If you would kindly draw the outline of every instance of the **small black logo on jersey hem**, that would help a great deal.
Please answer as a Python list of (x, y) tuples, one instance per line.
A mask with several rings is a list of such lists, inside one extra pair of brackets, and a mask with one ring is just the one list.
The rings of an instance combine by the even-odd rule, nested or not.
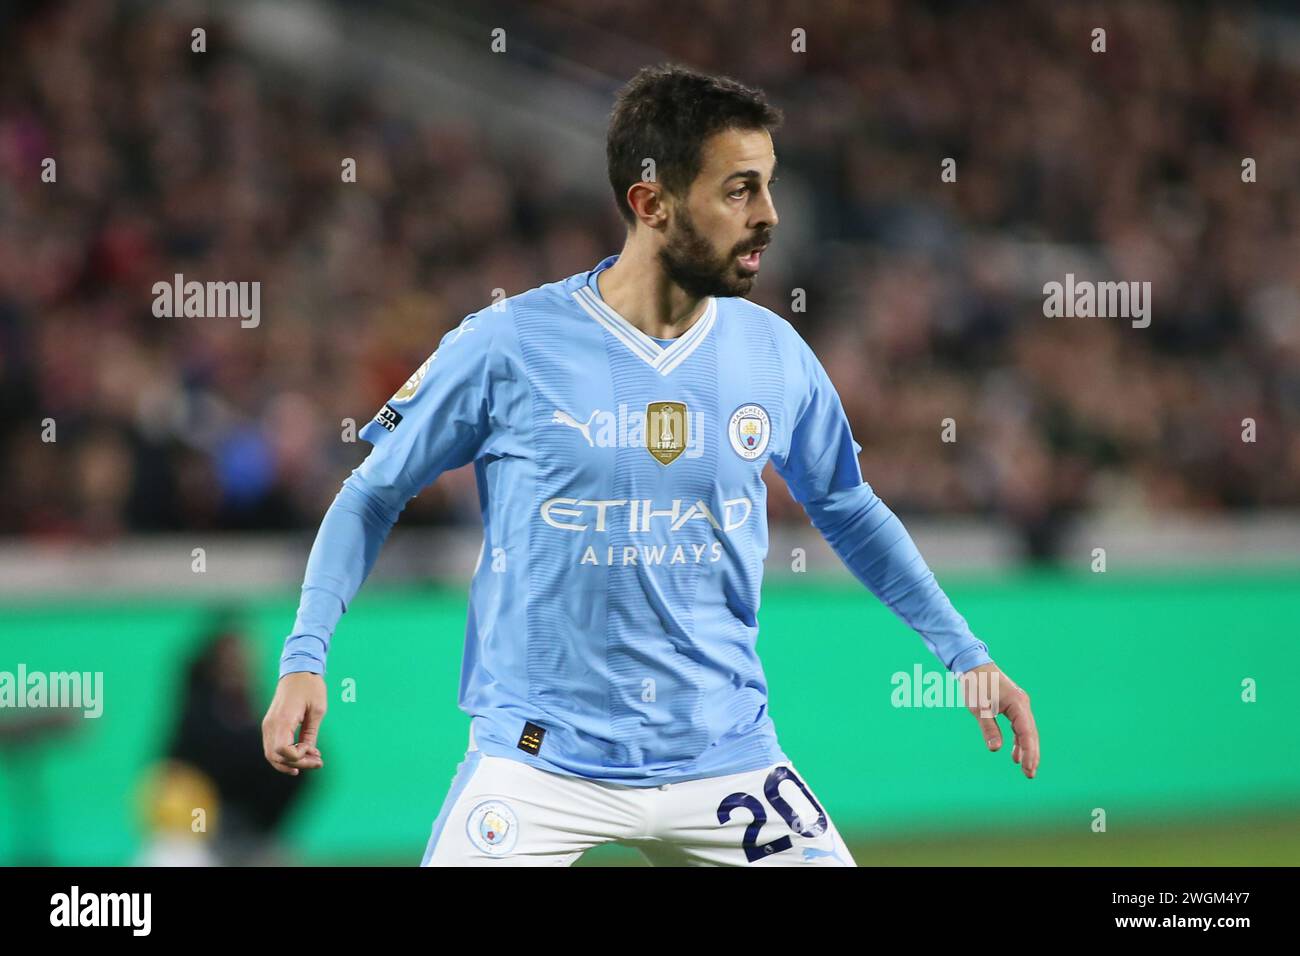
[(531, 722), (526, 722), (523, 732), (517, 745), (519, 749), (535, 755), (539, 752), (546, 730)]

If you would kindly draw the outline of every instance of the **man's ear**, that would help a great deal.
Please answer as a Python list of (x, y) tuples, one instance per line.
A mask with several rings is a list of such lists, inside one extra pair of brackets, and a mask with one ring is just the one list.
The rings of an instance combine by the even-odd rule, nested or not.
[(652, 229), (660, 229), (666, 224), (668, 215), (666, 204), (672, 201), (667, 197), (659, 184), (650, 182), (638, 182), (629, 187), (627, 198), (630, 206), (637, 220)]

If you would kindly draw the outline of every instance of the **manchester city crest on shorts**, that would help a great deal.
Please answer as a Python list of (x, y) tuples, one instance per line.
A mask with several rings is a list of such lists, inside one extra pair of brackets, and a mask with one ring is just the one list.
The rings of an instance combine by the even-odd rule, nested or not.
[(467, 823), (467, 834), (472, 844), (484, 853), (496, 856), (508, 854), (516, 845), (518, 834), (518, 821), (514, 811), (502, 800), (490, 800), (478, 804), (470, 812)]
[(769, 415), (761, 405), (751, 403), (740, 406), (732, 413), (728, 425), (728, 435), (732, 446), (736, 453), (746, 460), (752, 461), (760, 457), (767, 448), (771, 433), (771, 427)]
[(672, 401), (658, 401), (647, 404), (645, 438), (647, 450), (663, 465), (671, 464), (686, 448), (688, 443), (689, 420), (686, 403)]

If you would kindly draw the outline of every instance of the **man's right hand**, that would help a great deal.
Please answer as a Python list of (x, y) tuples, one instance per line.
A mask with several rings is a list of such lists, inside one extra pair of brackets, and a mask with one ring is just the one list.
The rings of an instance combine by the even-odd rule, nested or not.
[[(316, 746), (320, 725), (326, 712), (327, 694), (323, 676), (308, 672), (285, 674), (279, 681), (274, 698), (262, 723), (264, 755), (270, 764), (279, 772), (297, 776), (300, 770), (323, 768), (322, 755)], [(295, 733), (300, 725), (301, 729), (295, 744)]]

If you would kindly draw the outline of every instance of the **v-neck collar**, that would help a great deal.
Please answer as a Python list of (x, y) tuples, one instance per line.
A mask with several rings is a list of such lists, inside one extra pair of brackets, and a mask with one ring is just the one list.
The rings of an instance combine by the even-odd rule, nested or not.
[(688, 331), (667, 345), (662, 344), (635, 326), (610, 307), (601, 297), (596, 280), (598, 273), (611, 266), (619, 257), (615, 255), (602, 260), (588, 275), (587, 282), (572, 293), (579, 305), (627, 348), (664, 376), (674, 370), (704, 341), (716, 320), (717, 303), (714, 297), (709, 297), (703, 314)]

